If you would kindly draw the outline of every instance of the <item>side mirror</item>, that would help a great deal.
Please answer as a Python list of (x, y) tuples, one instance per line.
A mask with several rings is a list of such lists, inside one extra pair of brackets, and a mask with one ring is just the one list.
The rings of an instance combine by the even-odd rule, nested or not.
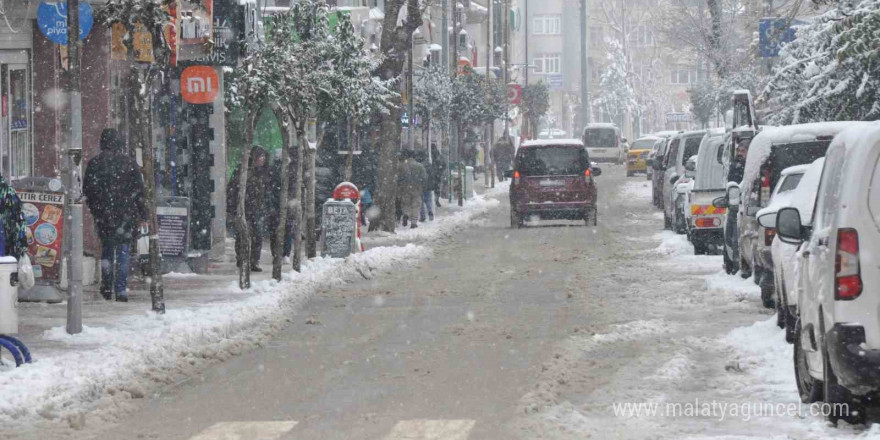
[(764, 228), (769, 229), (775, 229), (776, 227), (777, 216), (778, 212), (770, 212), (760, 213), (760, 211), (757, 220), (759, 225)]
[(721, 196), (723, 197), (718, 197), (714, 199), (713, 199), (712, 203), (713, 207), (718, 208), (725, 208), (725, 209), (729, 207), (729, 203), (727, 197), (725, 196)]
[(729, 183), (727, 190), (727, 196), (728, 202), (730, 206), (740, 206), (740, 201), (741, 191), (739, 187), (736, 183)]
[(674, 185), (678, 180), (679, 180), (680, 176), (676, 174), (673, 174), (670, 179), (669, 182), (669, 183)]
[(776, 221), (777, 231), (777, 236), (785, 243), (798, 245), (803, 242), (805, 238), (804, 229), (802, 225), (799, 211), (796, 208), (789, 207), (778, 210)]
[(602, 169), (598, 167), (592, 167), (591, 170), (592, 175), (596, 177), (601, 176), (602, 172)]
[(512, 170), (507, 170), (503, 172), (503, 176), (506, 178), (513, 178), (514, 171)]

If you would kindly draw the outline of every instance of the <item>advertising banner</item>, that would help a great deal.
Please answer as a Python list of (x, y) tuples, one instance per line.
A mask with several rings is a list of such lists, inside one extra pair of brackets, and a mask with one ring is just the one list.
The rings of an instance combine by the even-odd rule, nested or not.
[(157, 215), (159, 235), (159, 247), (163, 256), (170, 256), (185, 257), (187, 252), (188, 227), (189, 223), (188, 209), (185, 207), (163, 206), (157, 206)]
[(64, 226), (64, 217), (63, 213), (64, 201), (64, 194), (59, 192), (46, 192), (24, 191), (18, 193), (21, 202), (27, 228), (28, 254), (33, 265), (34, 276), (38, 280), (56, 280), (60, 274), (60, 264)]

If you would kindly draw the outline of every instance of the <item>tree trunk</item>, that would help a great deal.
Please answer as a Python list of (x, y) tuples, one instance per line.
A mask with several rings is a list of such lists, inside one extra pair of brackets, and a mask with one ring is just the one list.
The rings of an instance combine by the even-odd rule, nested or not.
[(397, 195), (397, 168), (398, 164), (397, 153), (399, 148), (401, 132), (400, 121), (401, 110), (397, 107), (393, 107), (388, 115), (382, 118), (381, 125), (377, 173), (376, 190), (374, 194), (375, 205), (379, 210), (379, 217), (370, 226), (370, 230), (380, 229), (389, 232), (394, 232), (396, 225), (396, 213), (395, 202)]
[(272, 276), (274, 280), (281, 281), (282, 277), (283, 253), (286, 236), (289, 200), (288, 199), (289, 189), (290, 150), (291, 140), (290, 131), (291, 121), (286, 116), (279, 106), (273, 105), (273, 111), (276, 117), (281, 124), (282, 152), (281, 150), (281, 166), (280, 173), (281, 185), (279, 197), (278, 224), (275, 231), (270, 231), (276, 235), (272, 248), (273, 261)]
[(306, 241), (306, 258), (314, 258), (317, 256), (316, 215), (316, 157), (317, 149), (322, 140), (324, 132), (324, 122), (318, 122), (317, 127), (317, 138), (314, 150), (307, 142), (303, 147), (305, 152), (304, 156), (303, 173), (305, 179), (305, 189), (304, 206)]
[(295, 152), (296, 156), (295, 159), (294, 170), (295, 174), (294, 178), (293, 199), (292, 203), (294, 228), (293, 230), (294, 238), (292, 261), (292, 266), (295, 271), (301, 271), (302, 257), (303, 253), (302, 238), (303, 229), (302, 224), (303, 219), (302, 198), (304, 150), (307, 146), (306, 125), (305, 118), (296, 125), (291, 123), (291, 129), (294, 130), (298, 140)]
[(352, 129), (353, 123), (350, 116), (346, 121), (346, 127), (348, 146), (349, 151), (347, 155), (345, 164), (344, 173), (344, 181), (350, 182), (352, 180), (353, 168), (354, 149), (356, 143), (353, 138), (354, 136), (354, 130)]
[(143, 166), (142, 170), (145, 188), (145, 200), (149, 218), (149, 260), (151, 305), (154, 312), (161, 314), (165, 314), (164, 289), (162, 279), (158, 229), (154, 153), (152, 139), (152, 119), (150, 90), (151, 86), (151, 74), (133, 68), (133, 77), (137, 79), (135, 98), (137, 131), (142, 150)]
[(247, 108), (248, 112), (246, 123), (245, 141), (241, 153), (239, 168), (238, 196), (235, 221), (236, 229), (235, 246), (237, 259), (239, 264), (239, 288), (248, 289), (251, 285), (250, 281), (251, 235), (246, 218), (245, 205), (246, 199), (250, 151), (256, 123), (262, 111), (262, 106), (252, 103)]

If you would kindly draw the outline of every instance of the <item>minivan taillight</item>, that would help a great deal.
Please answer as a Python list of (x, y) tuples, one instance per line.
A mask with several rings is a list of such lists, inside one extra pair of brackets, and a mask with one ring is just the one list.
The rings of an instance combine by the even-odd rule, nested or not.
[(514, 171), (513, 178), (513, 185), (518, 185), (520, 178), (520, 172), (518, 171)]
[(768, 167), (764, 169), (764, 174), (761, 179), (761, 198), (762, 206), (768, 206), (771, 195), (771, 191), (770, 182), (771, 171)]
[(589, 183), (591, 178), (592, 173), (590, 168), (589, 168), (584, 171), (584, 181), (585, 183)]
[(835, 271), (836, 272), (835, 287), (835, 300), (852, 300), (858, 297), (862, 292), (863, 288), (860, 274), (859, 251), (859, 245), (858, 234), (856, 230), (851, 228), (842, 228), (838, 230)]

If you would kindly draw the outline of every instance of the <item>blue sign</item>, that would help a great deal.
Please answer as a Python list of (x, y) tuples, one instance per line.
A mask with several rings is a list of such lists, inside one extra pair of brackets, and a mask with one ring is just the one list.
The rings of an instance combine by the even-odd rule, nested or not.
[(796, 27), (806, 24), (805, 22), (783, 18), (768, 18), (760, 20), (759, 27), (759, 53), (762, 58), (772, 58), (778, 56), (782, 45), (796, 40)]
[(546, 76), (548, 85), (551, 90), (562, 90), (564, 83), (564, 78), (562, 74), (551, 74)]
[[(37, 18), (38, 26), (42, 33), (51, 41), (57, 44), (66, 45), (68, 40), (67, 33), (67, 6), (65, 1), (58, 1), (56, 2), (41, 2), (38, 7), (37, 14)], [(89, 34), (94, 22), (94, 16), (92, 8), (86, 1), (79, 4), (79, 39), (82, 40)]]

